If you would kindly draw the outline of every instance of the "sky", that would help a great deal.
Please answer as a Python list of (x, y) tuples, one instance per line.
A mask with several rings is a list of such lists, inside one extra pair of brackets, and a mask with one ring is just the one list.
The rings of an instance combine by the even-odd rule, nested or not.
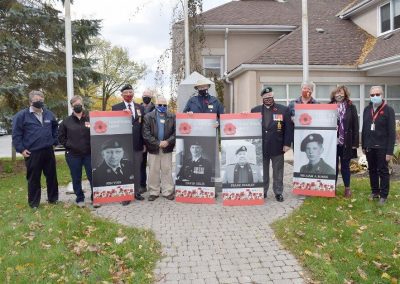
[[(135, 91), (136, 94), (140, 94), (147, 88), (153, 89), (156, 85), (154, 78), (158, 59), (170, 45), (170, 35), (169, 35), (173, 12), (173, 8), (178, 2), (184, 2), (177, 0), (74, 0), (71, 6), (71, 11), (72, 19), (103, 19), (102, 25), (101, 36), (115, 45), (127, 48), (131, 59), (146, 64), (149, 71), (144, 80), (140, 81)], [(232, 0), (203, 0), (203, 11), (205, 11), (230, 1)], [(169, 91), (169, 78), (164, 78), (164, 95), (168, 95)], [(163, 67), (163, 74), (169, 74), (170, 63)]]

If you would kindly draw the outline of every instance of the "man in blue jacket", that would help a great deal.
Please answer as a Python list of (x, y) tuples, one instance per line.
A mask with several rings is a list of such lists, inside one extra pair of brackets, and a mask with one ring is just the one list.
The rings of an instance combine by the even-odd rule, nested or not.
[(22, 154), (25, 160), (25, 164), (27, 169), (28, 191), (28, 203), (31, 208), (36, 208), (40, 205), (41, 191), (41, 173), (43, 172), (46, 178), (48, 203), (56, 203), (58, 200), (58, 185), (56, 171), (56, 164), (53, 146), (57, 145), (57, 132), (58, 126), (54, 114), (50, 111), (44, 108), (44, 96), (42, 92), (38, 91), (31, 91), (29, 94), (30, 107), (20, 111), (14, 116), (13, 120), (12, 141), (16, 151)]
[(210, 87), (210, 83), (204, 79), (202, 80), (198, 80), (194, 87), (198, 91), (198, 95), (190, 98), (187, 103), (183, 111), (185, 113), (189, 112), (194, 113), (216, 113), (219, 119), (220, 114), (224, 114), (224, 107), (216, 97), (212, 96), (207, 92)]

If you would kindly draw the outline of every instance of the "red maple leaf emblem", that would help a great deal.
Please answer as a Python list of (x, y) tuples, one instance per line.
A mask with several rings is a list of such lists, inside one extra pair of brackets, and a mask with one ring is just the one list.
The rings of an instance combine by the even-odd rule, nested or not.
[(300, 124), (303, 125), (310, 125), (312, 121), (312, 117), (307, 113), (304, 113), (300, 115), (299, 120)]
[(179, 133), (184, 134), (190, 134), (190, 133), (192, 129), (191, 125), (189, 123), (185, 122), (184, 122), (179, 125)]
[(96, 133), (105, 133), (107, 130), (107, 124), (104, 122), (100, 120), (96, 121), (94, 125), (94, 129)]
[(224, 133), (227, 135), (234, 135), (236, 132), (236, 127), (235, 125), (231, 123), (227, 123), (226, 125), (225, 123), (224, 129)]

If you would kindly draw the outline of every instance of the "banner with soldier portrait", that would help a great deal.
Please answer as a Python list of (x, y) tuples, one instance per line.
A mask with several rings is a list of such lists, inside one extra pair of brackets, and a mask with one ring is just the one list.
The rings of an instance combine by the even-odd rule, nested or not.
[(98, 204), (127, 201), (132, 201), (134, 198), (134, 180), (132, 157), (133, 157), (132, 136), (132, 119), (129, 113), (122, 111), (96, 111), (90, 113), (91, 153), (91, 157), (93, 172), (92, 178), (93, 190), (93, 203)]
[(223, 205), (231, 206), (240, 205), (260, 205), (264, 204), (263, 189), (263, 175), (262, 130), (261, 117), (261, 113), (249, 113), (247, 114), (227, 114), (221, 115), (221, 148), (222, 152), (221, 159), (221, 171), (223, 194), (222, 192)]
[(176, 116), (176, 178), (175, 197), (177, 202), (196, 203), (215, 203), (215, 171), (216, 157), (218, 153), (216, 146), (216, 114), (205, 114), (201, 113), (195, 114), (178, 113)]
[(331, 197), (335, 197), (336, 177), (336, 161), (337, 139), (337, 108), (336, 104), (296, 104), (295, 109), (295, 127), (294, 138), (293, 193), (301, 195)]

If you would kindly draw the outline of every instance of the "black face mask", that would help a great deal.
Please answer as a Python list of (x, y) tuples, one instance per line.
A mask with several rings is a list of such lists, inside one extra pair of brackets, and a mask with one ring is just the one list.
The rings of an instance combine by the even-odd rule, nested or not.
[(205, 90), (198, 90), (199, 95), (202, 96), (206, 96), (208, 94), (208, 90), (207, 89)]
[(74, 112), (77, 113), (81, 113), (83, 110), (83, 106), (78, 104), (79, 105), (74, 105), (73, 108)]
[(42, 101), (34, 101), (36, 102), (32, 102), (32, 106), (36, 108), (41, 109), (44, 107), (44, 102)]
[(263, 100), (263, 104), (267, 106), (272, 106), (274, 103), (274, 98), (272, 97), (268, 97), (270, 98), (264, 98)]
[(151, 98), (149, 97), (143, 97), (142, 100), (143, 98), (143, 103), (147, 105), (148, 104), (151, 102)]

